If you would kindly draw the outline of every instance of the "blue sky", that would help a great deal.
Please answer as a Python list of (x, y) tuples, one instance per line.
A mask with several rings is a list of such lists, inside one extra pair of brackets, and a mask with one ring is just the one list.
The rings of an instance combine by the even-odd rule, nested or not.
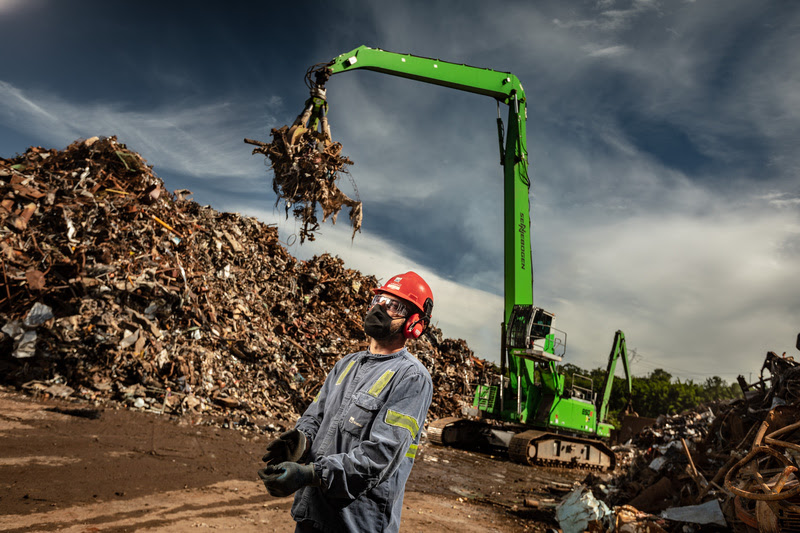
[[(591, 368), (604, 365), (615, 329), (623, 329), (638, 355), (633, 368), (640, 375), (662, 367), (676, 376), (698, 380), (717, 374), (729, 381), (758, 372), (767, 349), (792, 355), (800, 323), (800, 154), (800, 4), (775, 0), (621, 0), (509, 2), (294, 2), (144, 2), (0, 0), (0, 156), (10, 157), (34, 144), (61, 149), (77, 138), (111, 134), (144, 156), (170, 189), (189, 188), (198, 202), (277, 224), (288, 243), (299, 228), (276, 208), (263, 156), (251, 156), (243, 137), (269, 140), (269, 129), (292, 122), (308, 94), (302, 79), (308, 67), (363, 45), (515, 73), (524, 85), (529, 101), (528, 117), (535, 303), (555, 313), (558, 327), (568, 332), (568, 362)], [(335, 76), (327, 85), (333, 136), (355, 162), (351, 173), (364, 204), (364, 231), (351, 243), (345, 216), (336, 226), (327, 225), (315, 243), (288, 247), (300, 259), (326, 251), (342, 257), (350, 267), (384, 278), (413, 268), (428, 279), (436, 295), (435, 321), (447, 336), (465, 338), (480, 357), (498, 360), (502, 308), (502, 178), (495, 130), (496, 105), (491, 99), (376, 73), (359, 71)]]

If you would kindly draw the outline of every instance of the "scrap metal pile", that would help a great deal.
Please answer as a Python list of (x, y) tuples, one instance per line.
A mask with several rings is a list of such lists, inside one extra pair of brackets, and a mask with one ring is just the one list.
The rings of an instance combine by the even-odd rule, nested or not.
[(362, 203), (347, 196), (335, 185), (341, 174), (346, 172), (346, 166), (354, 163), (342, 154), (342, 144), (332, 141), (326, 115), (327, 106), (324, 89), (315, 88), (307, 102), (304, 111), (292, 125), (271, 130), (272, 142), (268, 143), (245, 138), (245, 143), (257, 145), (252, 154), (261, 153), (269, 159), (273, 173), (273, 189), (278, 198), (277, 203), (283, 199), (287, 215), (291, 208), (294, 216), (302, 222), (300, 233), (301, 244), (306, 238), (313, 241), (320, 224), (316, 214), (318, 205), (322, 210), (324, 223), (329, 216), (334, 224), (343, 205), (350, 207), (350, 220), (354, 235), (360, 230), (362, 222)]
[[(167, 192), (146, 161), (113, 138), (80, 140), (61, 151), (33, 148), (12, 159), (0, 159), (0, 328), (0, 381), (43, 394), (121, 403), (158, 412), (220, 414), (239, 421), (262, 416), (291, 422), (314, 397), (329, 370), (341, 356), (366, 347), (361, 321), (377, 279), (346, 268), (340, 259), (326, 254), (302, 262), (293, 258), (279, 242), (277, 228), (237, 214), (221, 213), (188, 199), (189, 191)], [(410, 347), (427, 366), (436, 384), (431, 417), (449, 416), (460, 411), (465, 393), (475, 379), (472, 353), (463, 341), (442, 338), (441, 331), (434, 327)]]
[(800, 464), (800, 363), (769, 351), (762, 367), (760, 379), (754, 384), (747, 384), (741, 376), (739, 382), (745, 398), (718, 403), (679, 415), (663, 416), (618, 450), (629, 466), (610, 482), (597, 480), (593, 483), (597, 496), (616, 509), (634, 510), (639, 514), (638, 525), (630, 531), (644, 531), (643, 524), (647, 523), (650, 531), (666, 530), (679, 531), (682, 524), (691, 523), (694, 531), (800, 531), (800, 482), (798, 475)]

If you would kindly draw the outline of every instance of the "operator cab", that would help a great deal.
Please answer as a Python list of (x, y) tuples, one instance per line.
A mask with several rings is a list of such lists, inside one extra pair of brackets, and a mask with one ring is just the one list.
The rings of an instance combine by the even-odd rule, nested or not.
[(571, 385), (565, 389), (563, 397), (578, 400), (592, 405), (596, 404), (597, 394), (594, 390), (594, 384), (591, 377), (575, 373), (571, 374)]
[(566, 333), (553, 327), (554, 314), (532, 305), (514, 305), (506, 334), (506, 347), (510, 356), (516, 356), (540, 362), (547, 362), (551, 361), (560, 362), (566, 350)]

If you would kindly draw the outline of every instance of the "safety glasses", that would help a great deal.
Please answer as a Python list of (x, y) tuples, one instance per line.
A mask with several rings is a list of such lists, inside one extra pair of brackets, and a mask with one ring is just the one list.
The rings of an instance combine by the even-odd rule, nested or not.
[(401, 301), (389, 297), (383, 294), (376, 294), (372, 300), (370, 307), (371, 308), (378, 304), (382, 305), (390, 315), (392, 315), (399, 317), (404, 317), (408, 316), (408, 307)]

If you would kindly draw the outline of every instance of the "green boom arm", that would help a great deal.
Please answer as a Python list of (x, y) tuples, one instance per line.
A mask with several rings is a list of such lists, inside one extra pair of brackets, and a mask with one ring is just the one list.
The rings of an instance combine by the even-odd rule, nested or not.
[(504, 268), (505, 280), (505, 322), (508, 323), (514, 305), (531, 305), (533, 298), (532, 285), (533, 281), (531, 260), (530, 229), (529, 181), (527, 173), (526, 128), (526, 102), (524, 90), (517, 77), (512, 74), (405, 54), (395, 53), (363, 46), (334, 58), (327, 66), (331, 75), (358, 69), (370, 70), (492, 97), (509, 107), (506, 140), (504, 149), (501, 135), (502, 162), (504, 169), (504, 232), (505, 254)]
[(624, 333), (620, 330), (616, 332), (609, 358), (602, 399), (598, 409), (598, 417), (597, 419), (600, 423), (605, 421), (609, 406), (609, 402), (613, 384), (616, 364), (618, 359), (622, 360), (625, 373), (627, 390), (628, 404), (629, 408), (632, 400), (632, 379), (630, 371), (625, 339)]

